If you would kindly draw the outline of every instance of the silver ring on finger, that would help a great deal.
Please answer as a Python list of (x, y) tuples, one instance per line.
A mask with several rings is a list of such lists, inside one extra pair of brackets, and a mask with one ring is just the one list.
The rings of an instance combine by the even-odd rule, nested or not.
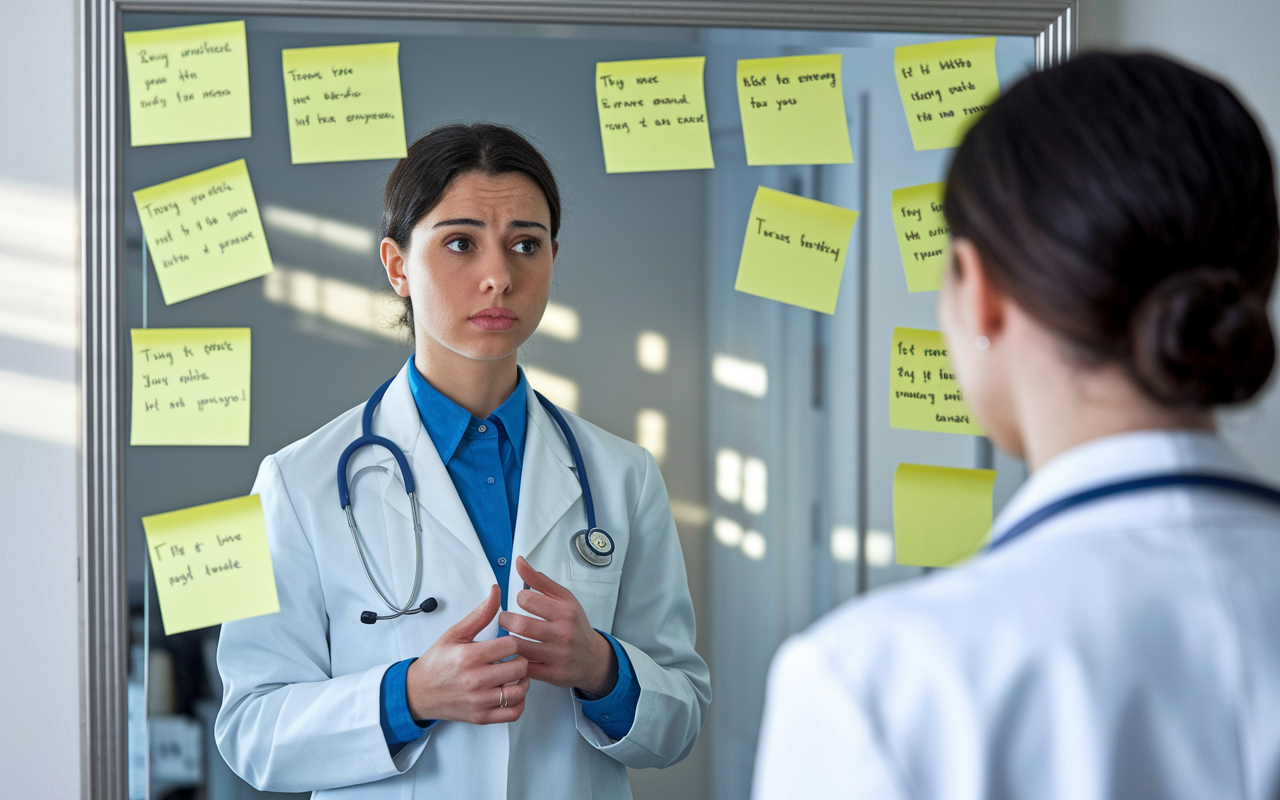
[(497, 708), (505, 708), (509, 706), (505, 698), (504, 687), (499, 687), (500, 695), (500, 701)]

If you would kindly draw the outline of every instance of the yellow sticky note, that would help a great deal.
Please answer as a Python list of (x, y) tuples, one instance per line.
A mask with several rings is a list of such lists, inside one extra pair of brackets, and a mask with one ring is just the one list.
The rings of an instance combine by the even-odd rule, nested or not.
[(249, 445), (250, 434), (251, 328), (154, 328), (131, 330), (133, 362), (131, 445)]
[(893, 498), (896, 560), (898, 564), (934, 567), (954, 566), (976, 555), (988, 542), (993, 514), (993, 490), (996, 474), (995, 470), (954, 468), (901, 463), (895, 472)]
[(614, 173), (714, 168), (707, 115), (703, 76), (706, 57), (686, 57), (596, 63), (596, 92), (606, 172)]
[(134, 197), (165, 302), (171, 304), (270, 273), (273, 267), (245, 161), (241, 159), (224, 165), (136, 191)]
[(945, 183), (932, 183), (893, 190), (891, 202), (895, 229), (909, 292), (935, 291), (941, 289), (946, 265), (949, 231), (943, 211)]
[(946, 344), (940, 332), (907, 328), (894, 328), (891, 360), (890, 391), (890, 423), (893, 428), (977, 435), (984, 435), (984, 431), (977, 425), (956, 381), (950, 365)]
[(813, 55), (741, 60), (737, 62), (738, 95), (748, 165), (827, 164), (853, 163), (853, 158), (845, 112), (842, 73), (842, 54)]
[(243, 21), (228, 22), (123, 33), (129, 98), (131, 145), (136, 146), (251, 137), (250, 100), (245, 25)]
[(735, 290), (834, 315), (849, 241), (859, 212), (759, 186), (752, 205), (735, 285)]
[(968, 129), (1000, 93), (994, 53), (996, 41), (994, 37), (964, 39), (897, 47), (894, 58), (897, 82), (915, 150), (957, 147)]
[(406, 156), (406, 139), (398, 58), (399, 42), (289, 49), (282, 50), (287, 121), (290, 137), (292, 164), (401, 158)]
[(236, 620), (279, 612), (279, 603), (261, 503), (256, 494), (142, 518), (166, 636)]

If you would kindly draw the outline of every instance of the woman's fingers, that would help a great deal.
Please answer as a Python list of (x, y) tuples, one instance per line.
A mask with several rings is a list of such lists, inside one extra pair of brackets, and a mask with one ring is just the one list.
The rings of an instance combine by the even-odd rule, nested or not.
[(566, 604), (564, 600), (555, 598), (539, 592), (525, 589), (517, 594), (517, 601), (518, 607), (531, 615), (545, 619), (556, 619), (566, 615)]
[(556, 624), (545, 620), (510, 612), (503, 612), (499, 617), (499, 624), (507, 631), (517, 636), (540, 641), (546, 641), (554, 635)]
[(534, 569), (522, 556), (518, 556), (516, 560), (517, 571), (527, 585), (533, 589), (546, 595), (557, 598), (563, 597), (567, 592), (563, 587), (542, 573)]
[(448, 629), (441, 638), (446, 640), (460, 642), (471, 642), (493, 619), (501, 606), (501, 594), (498, 586), (495, 584), (490, 587), (489, 593), (484, 601), (455, 625)]
[(517, 655), (509, 661), (485, 666), (479, 673), (480, 692), (486, 691), (490, 687), (496, 687), (524, 680), (527, 673), (528, 662), (525, 657)]
[(479, 665), (485, 665), (505, 660), (519, 652), (519, 639), (509, 636), (471, 643), (465, 652), (473, 659), (472, 663)]

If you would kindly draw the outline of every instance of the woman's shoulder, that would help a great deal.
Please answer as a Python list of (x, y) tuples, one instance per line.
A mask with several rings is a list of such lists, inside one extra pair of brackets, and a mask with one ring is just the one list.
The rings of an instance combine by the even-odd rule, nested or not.
[(361, 403), (339, 415), (313, 432), (287, 445), (266, 457), (263, 463), (275, 463), (284, 474), (302, 468), (315, 469), (318, 464), (330, 471), (336, 467), (336, 460), (345, 448), (359, 435), (361, 427), (361, 412), (365, 404)]

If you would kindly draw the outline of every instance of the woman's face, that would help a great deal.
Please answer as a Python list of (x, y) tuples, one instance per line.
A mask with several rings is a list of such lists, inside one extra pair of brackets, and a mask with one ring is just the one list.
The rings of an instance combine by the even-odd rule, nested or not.
[(557, 246), (550, 235), (551, 215), (545, 196), (533, 180), (520, 172), (491, 175), (471, 171), (455, 178), (436, 207), (418, 222), (412, 233), (409, 250), (404, 254), (391, 238), (382, 240), (382, 257), (393, 287), (400, 296), (411, 298), (416, 338), (420, 345), (437, 346), (470, 359), (490, 362), (512, 356), (537, 328), (548, 301)]

